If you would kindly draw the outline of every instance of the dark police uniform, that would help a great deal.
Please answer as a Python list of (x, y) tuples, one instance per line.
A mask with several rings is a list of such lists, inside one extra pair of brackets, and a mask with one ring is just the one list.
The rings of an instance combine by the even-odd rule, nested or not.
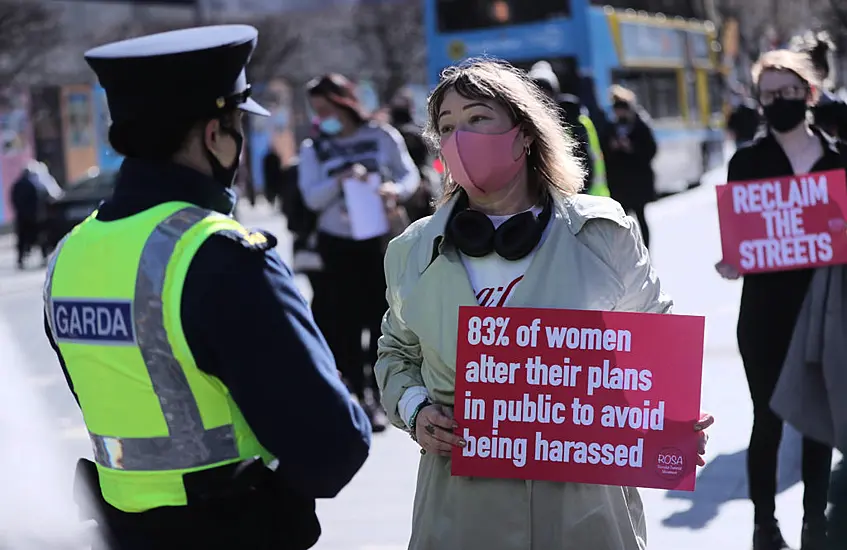
[[(233, 190), (207, 175), (175, 163), (127, 157), (120, 169), (113, 197), (62, 241), (50, 262), (45, 288), (45, 329), (85, 418), (97, 464), (81, 460), (76, 479), (93, 489), (96, 505), (89, 510), (105, 529), (113, 548), (309, 548), (321, 533), (315, 514), (315, 499), (335, 497), (367, 459), (371, 440), (370, 422), (339, 379), (333, 358), (294, 282), (291, 272), (274, 251), (275, 237), (263, 232), (250, 233), (230, 217), (236, 200)], [(264, 116), (269, 113), (251, 99), (244, 69), (255, 46), (258, 32), (250, 26), (232, 25), (174, 31), (111, 44), (90, 50), (85, 56), (105, 89), (113, 123), (172, 116), (211, 117), (232, 107)]]

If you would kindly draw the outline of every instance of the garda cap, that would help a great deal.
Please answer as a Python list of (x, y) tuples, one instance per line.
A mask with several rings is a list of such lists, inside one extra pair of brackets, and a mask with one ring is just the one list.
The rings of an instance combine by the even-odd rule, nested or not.
[(247, 83), (245, 68), (256, 45), (258, 32), (254, 27), (246, 25), (220, 25), (185, 29), (144, 36), (99, 46), (86, 52), (85, 59), (96, 74), (105, 91), (112, 121), (119, 122), (138, 120), (151, 116), (198, 117), (213, 116), (233, 108), (264, 116), (271, 114), (250, 98), (251, 86)]

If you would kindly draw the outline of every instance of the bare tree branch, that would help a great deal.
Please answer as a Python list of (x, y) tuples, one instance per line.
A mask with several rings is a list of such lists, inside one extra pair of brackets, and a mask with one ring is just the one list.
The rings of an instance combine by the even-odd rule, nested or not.
[(267, 82), (276, 77), (286, 76), (290, 69), (291, 62), (302, 46), (302, 39), (294, 24), (287, 18), (280, 16), (269, 16), (259, 20), (249, 22), (259, 30), (259, 40), (247, 70), (251, 81), (258, 82)]
[[(232, 19), (213, 21), (207, 23), (242, 23), (254, 26), (259, 32), (259, 41), (247, 69), (249, 80), (256, 83), (266, 82), (275, 77), (284, 76), (290, 62), (300, 49), (302, 43), (301, 38), (290, 18), (274, 15), (259, 19), (251, 18)], [(137, 36), (185, 28), (186, 24), (158, 19), (135, 19), (111, 30), (106, 41), (129, 38)]]
[(0, 85), (6, 87), (23, 79), (49, 53), (60, 43), (59, 12), (53, 7), (41, 2), (21, 0), (1, 0), (0, 5)]
[(135, 16), (130, 18), (118, 25), (112, 26), (97, 34), (96, 43), (105, 43), (133, 38), (146, 35), (181, 29), (187, 27), (184, 23), (157, 18), (144, 17), (137, 13)]
[(417, 81), (424, 71), (425, 55), (423, 21), (423, 3), (418, 0), (383, 0), (379, 2), (363, 3), (356, 7), (354, 12), (351, 38), (356, 41), (363, 54), (363, 72), (368, 73), (373, 79), (381, 98), (390, 98), (400, 89), (411, 82)]

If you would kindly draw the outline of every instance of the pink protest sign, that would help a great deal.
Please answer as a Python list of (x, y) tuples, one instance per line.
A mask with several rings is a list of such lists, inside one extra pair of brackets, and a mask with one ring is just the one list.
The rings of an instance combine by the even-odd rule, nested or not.
[(723, 256), (723, 261), (744, 273), (780, 271), (847, 263), (847, 223), (844, 216), (847, 211), (847, 185), (843, 169), (763, 180), (732, 182), (716, 187)]
[(459, 317), (455, 404), (454, 415), (460, 427), (455, 431), (467, 441), (465, 448), (453, 448), (452, 474), (462, 476), (527, 479), (685, 490), (694, 490), (698, 439), (693, 427), (699, 416), (705, 318), (693, 316), (543, 309), (461, 307)]

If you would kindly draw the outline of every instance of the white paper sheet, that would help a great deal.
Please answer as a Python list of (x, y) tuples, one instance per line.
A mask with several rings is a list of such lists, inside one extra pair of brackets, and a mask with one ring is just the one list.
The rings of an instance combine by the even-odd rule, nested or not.
[(343, 182), (344, 197), (351, 226), (352, 235), (355, 240), (364, 240), (385, 235), (390, 229), (388, 218), (382, 198), (378, 195), (378, 190), (381, 183), (381, 176), (377, 174), (369, 174), (365, 182), (355, 179), (348, 179)]

